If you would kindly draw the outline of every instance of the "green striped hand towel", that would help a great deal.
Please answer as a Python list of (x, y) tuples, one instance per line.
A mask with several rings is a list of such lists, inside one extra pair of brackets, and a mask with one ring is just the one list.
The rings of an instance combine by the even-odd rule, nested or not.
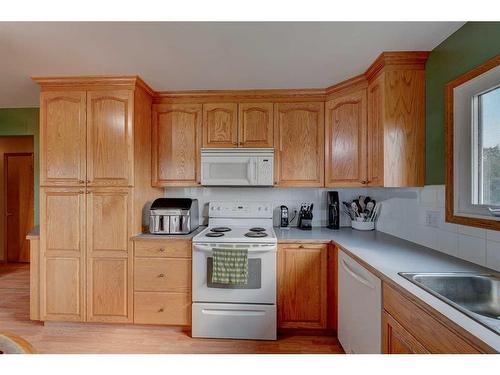
[(246, 285), (248, 281), (248, 249), (231, 249), (213, 248), (213, 261), (212, 282), (214, 283), (234, 285)]

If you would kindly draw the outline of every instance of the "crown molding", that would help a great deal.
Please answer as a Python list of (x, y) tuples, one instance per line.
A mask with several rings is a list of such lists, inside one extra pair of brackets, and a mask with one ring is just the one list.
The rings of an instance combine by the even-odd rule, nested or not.
[(425, 69), (425, 64), (429, 56), (430, 52), (426, 51), (400, 51), (396, 52), (382, 52), (366, 71), (364, 75), (368, 81), (372, 81), (383, 70), (390, 67), (400, 69), (405, 67), (413, 69)]

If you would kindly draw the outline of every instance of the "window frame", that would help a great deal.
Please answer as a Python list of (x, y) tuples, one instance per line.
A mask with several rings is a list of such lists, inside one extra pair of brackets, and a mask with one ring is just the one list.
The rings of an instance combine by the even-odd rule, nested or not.
[(479, 105), (479, 96), (500, 86), (500, 55), (497, 56), (448, 83), (445, 90), (445, 109), (446, 113), (445, 122), (446, 178), (446, 221), (460, 224), (492, 229), (500, 230), (500, 218), (494, 216), (488, 211), (488, 207), (499, 207), (494, 205), (472, 204), (472, 198), (478, 196), (477, 181), (479, 162), (476, 151), (479, 143), (478, 125)]

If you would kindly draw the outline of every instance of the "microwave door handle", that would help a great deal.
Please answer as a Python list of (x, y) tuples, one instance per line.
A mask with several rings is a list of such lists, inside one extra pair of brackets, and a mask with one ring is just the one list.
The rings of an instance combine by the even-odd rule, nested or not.
[(257, 160), (255, 159), (253, 159), (253, 178), (252, 183), (256, 185), (258, 183), (257, 178)]

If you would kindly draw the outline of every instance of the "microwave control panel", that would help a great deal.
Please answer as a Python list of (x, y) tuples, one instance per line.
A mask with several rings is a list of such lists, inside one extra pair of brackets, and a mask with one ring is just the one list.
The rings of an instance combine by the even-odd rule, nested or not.
[(258, 157), (258, 171), (257, 175), (258, 181), (256, 182), (260, 185), (267, 185), (272, 186), (274, 182), (273, 170), (274, 158), (270, 157)]

